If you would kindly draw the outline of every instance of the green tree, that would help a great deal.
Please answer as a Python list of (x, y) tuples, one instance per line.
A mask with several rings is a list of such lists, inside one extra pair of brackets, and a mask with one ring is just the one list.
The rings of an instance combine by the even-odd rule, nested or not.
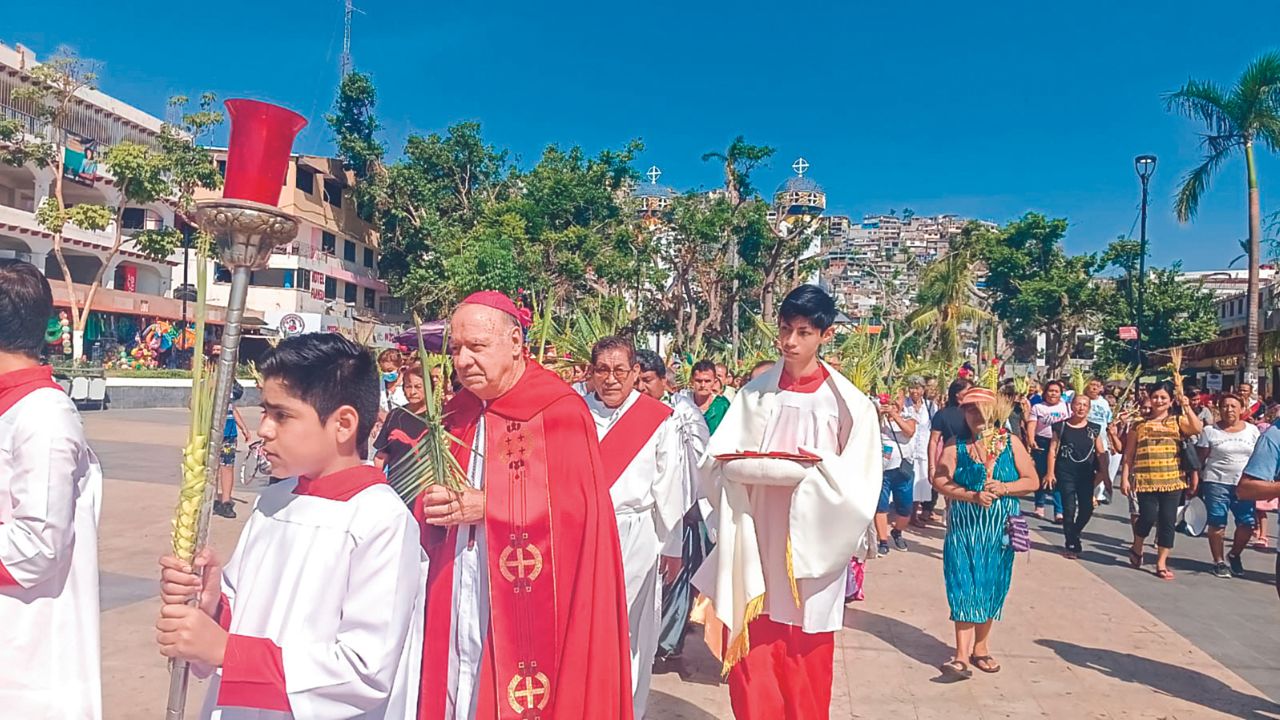
[(1133, 325), (1148, 328), (1144, 336), (1150, 338), (1149, 346), (1152, 350), (1206, 341), (1217, 336), (1218, 322), (1214, 295), (1199, 284), (1179, 280), (1180, 262), (1168, 268), (1149, 268), (1145, 291), (1143, 318), (1136, 317), (1136, 282), (1139, 248), (1139, 242), (1120, 238), (1108, 246), (1101, 259), (1105, 266), (1122, 271), (1109, 286), (1099, 290), (1100, 319), (1098, 323), (1101, 333), (1098, 349), (1098, 361), (1104, 365), (1132, 363), (1132, 347), (1118, 339), (1118, 327)]
[(917, 309), (906, 318), (914, 330), (928, 335), (930, 345), (938, 357), (952, 365), (958, 364), (961, 353), (960, 326), (967, 323), (972, 324), (991, 319), (991, 315), (981, 305), (981, 294), (977, 287), (972, 252), (966, 249), (958, 249), (926, 267), (921, 277), (916, 300)]
[[(52, 139), (30, 137), (7, 126), (0, 129), (0, 135), (8, 136), (8, 147), (0, 156), (0, 161), (16, 166), (29, 162), (54, 169), (53, 193), (37, 207), (36, 220), (53, 235), (53, 250), (68, 294), (73, 332), (73, 354), (77, 360), (83, 356), (83, 332), (105, 273), (127, 241), (134, 243), (138, 250), (154, 260), (164, 260), (174, 251), (181, 236), (172, 228), (142, 231), (133, 239), (124, 234), (123, 215), (128, 205), (145, 205), (165, 200), (177, 203), (180, 212), (189, 210), (196, 188), (216, 189), (222, 182), (212, 158), (195, 144), (194, 135), (205, 133), (222, 121), (221, 114), (212, 110), (213, 95), (205, 95), (199, 112), (183, 113), (177, 125), (165, 124), (154, 146), (125, 141), (107, 148), (102, 161), (111, 174), (118, 201), (114, 207), (84, 202), (68, 208), (64, 199), (64, 154), (60, 143), (66, 135), (66, 125), (78, 93), (95, 88), (98, 64), (79, 58), (74, 52), (61, 47), (49, 60), (30, 69), (31, 83), (12, 92), (15, 99), (30, 103), (38, 120), (53, 129)], [(114, 226), (113, 238), (81, 302), (64, 255), (64, 232), (68, 224), (97, 233)], [(181, 109), (187, 100), (177, 97), (173, 104)]]
[(1078, 332), (1093, 325), (1098, 313), (1099, 290), (1092, 278), (1100, 263), (1094, 255), (1068, 256), (1061, 245), (1069, 223), (1064, 219), (1049, 219), (1037, 213), (1029, 213), (995, 232), (976, 229), (961, 246), (974, 248), (975, 257), (987, 267), (986, 287), (994, 314), (1002, 320), (1014, 341), (1024, 344), (1031, 342), (1040, 333), (1045, 335), (1047, 372), (1054, 375), (1060, 372), (1069, 356)]
[(1256, 383), (1259, 348), (1259, 280), (1258, 267), (1261, 255), (1262, 221), (1254, 148), (1258, 141), (1273, 152), (1280, 147), (1280, 52), (1270, 52), (1252, 61), (1231, 88), (1227, 89), (1211, 81), (1189, 80), (1180, 90), (1164, 95), (1166, 109), (1202, 123), (1206, 129), (1201, 135), (1203, 154), (1202, 163), (1187, 174), (1175, 199), (1175, 213), (1181, 223), (1194, 219), (1201, 197), (1209, 187), (1213, 176), (1226, 160), (1238, 151), (1244, 155), (1248, 191), (1249, 259), (1247, 308), (1245, 376)]
[(380, 271), (396, 295), (426, 314), (441, 314), (458, 293), (449, 282), (445, 259), (462, 255), (468, 234), (475, 229), (485, 208), (507, 198), (515, 186), (515, 172), (506, 153), (485, 142), (478, 123), (466, 122), (450, 126), (444, 134), (409, 135), (401, 158), (385, 169), (385, 180), (379, 187), (374, 221), (380, 235)]

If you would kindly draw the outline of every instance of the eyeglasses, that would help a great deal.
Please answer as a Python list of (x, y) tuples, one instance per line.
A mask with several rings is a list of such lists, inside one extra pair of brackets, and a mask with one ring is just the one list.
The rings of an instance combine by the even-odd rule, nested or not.
[(632, 368), (616, 368), (596, 367), (591, 370), (595, 376), (602, 379), (606, 379), (610, 376), (612, 376), (620, 381), (626, 378), (632, 372)]

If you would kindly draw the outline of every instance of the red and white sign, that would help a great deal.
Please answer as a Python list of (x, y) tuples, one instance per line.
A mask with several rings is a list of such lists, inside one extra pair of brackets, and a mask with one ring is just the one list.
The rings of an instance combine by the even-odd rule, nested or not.
[(1138, 330), (1136, 326), (1122, 326), (1118, 328), (1119, 334), (1119, 338), (1122, 340), (1138, 340)]

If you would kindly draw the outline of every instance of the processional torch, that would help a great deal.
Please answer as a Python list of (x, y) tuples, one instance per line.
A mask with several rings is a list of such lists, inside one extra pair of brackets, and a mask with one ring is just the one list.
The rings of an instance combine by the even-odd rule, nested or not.
[[(230, 291), (226, 307), (221, 349), (211, 395), (202, 402), (198, 397), (200, 374), (193, 364), (193, 409), (206, 405), (201, 424), (207, 447), (200, 447), (195, 431), (184, 458), (184, 471), (193, 471), (190, 483), (184, 480), (174, 527), (174, 549), (177, 556), (189, 563), (206, 544), (218, 475), (220, 442), (237, 367), (242, 323), (251, 271), (266, 268), (273, 249), (296, 238), (298, 221), (277, 207), (286, 178), (293, 140), (307, 122), (301, 115), (284, 108), (254, 100), (232, 99), (225, 103), (231, 123), (223, 198), (196, 202), (196, 222), (211, 237), (218, 261), (232, 273)], [(185, 660), (172, 661), (166, 720), (183, 720), (189, 681), (189, 665)], [(204, 362), (199, 356), (192, 363)]]

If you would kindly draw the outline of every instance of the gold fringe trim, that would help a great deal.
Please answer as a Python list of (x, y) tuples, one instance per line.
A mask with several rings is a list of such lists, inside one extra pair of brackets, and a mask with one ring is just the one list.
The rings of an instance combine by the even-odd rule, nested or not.
[(801, 598), (798, 590), (798, 586), (793, 568), (792, 547), (790, 537), (788, 537), (786, 548), (786, 567), (792, 598), (797, 608), (802, 608)]
[(737, 637), (731, 639), (725, 654), (722, 667), (722, 677), (727, 676), (734, 665), (746, 656), (750, 648), (748, 625), (762, 614), (764, 607), (765, 595), (763, 594), (748, 601), (744, 610), (743, 625)]

